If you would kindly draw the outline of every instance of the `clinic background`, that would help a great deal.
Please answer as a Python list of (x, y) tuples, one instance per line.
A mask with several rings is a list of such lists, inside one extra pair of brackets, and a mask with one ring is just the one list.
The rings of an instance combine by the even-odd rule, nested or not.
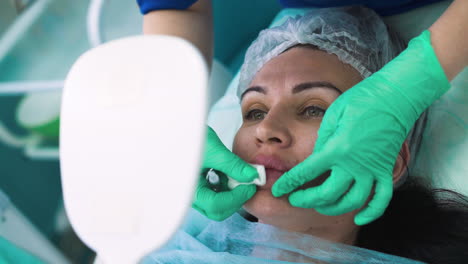
[[(66, 75), (72, 65), (79, 56), (97, 44), (121, 37), (141, 34), (142, 17), (134, 0), (104, 0), (100, 15), (92, 12), (97, 0), (0, 0), (0, 191), (6, 195), (0, 196), (0, 217), (5, 209), (14, 207), (34, 231), (28, 232), (18, 232), (11, 227), (8, 217), (0, 218), (0, 236), (7, 237), (15, 232), (17, 244), (40, 240), (42, 243), (28, 243), (31, 252), (38, 251), (47, 252), (59, 259), (67, 258), (71, 263), (91, 263), (94, 254), (80, 243), (69, 226), (63, 207), (58, 156), (58, 124), (52, 122), (47, 130), (28, 127), (18, 121), (19, 113), (33, 114), (46, 112), (51, 116), (58, 115), (60, 104), (60, 90)], [(424, 136), (430, 144), (421, 145), (422, 159), (413, 170), (414, 174), (426, 174), (437, 186), (454, 189), (468, 195), (467, 173), (468, 141), (466, 137), (468, 126), (468, 73), (466, 69), (452, 83), (458, 89), (452, 89), (431, 108), (430, 116)], [(242, 63), (245, 52), (260, 30), (267, 28), (280, 9), (278, 0), (263, 0), (249, 1), (249, 6), (238, 0), (213, 0), (215, 44), (213, 71), (210, 86), (210, 106), (223, 95), (230, 82)], [(409, 28), (424, 24), (424, 19), (413, 14), (406, 17), (398, 26)], [(432, 11), (432, 17), (437, 17), (443, 9)]]
[[(85, 0), (0, 0), (0, 120), (9, 135), (21, 139), (29, 137), (33, 132), (18, 122), (17, 115), (25, 101), (43, 101), (34, 107), (38, 111), (43, 111), (42, 106), (58, 112), (61, 86), (71, 66), (80, 55), (97, 44), (91, 35), (89, 23), (93, 1)], [(94, 254), (78, 241), (69, 227), (63, 207), (59, 163), (57, 157), (58, 138), (51, 132), (40, 143), (34, 151), (28, 150), (24, 146), (14, 145), (5, 133), (0, 141), (0, 189), (9, 199), (9, 203), (16, 207), (56, 250), (74, 263), (83, 263), (91, 261)], [(215, 57), (217, 61), (214, 66), (217, 78), (212, 81), (225, 86), (216, 91), (210, 100), (211, 104), (223, 94), (227, 84), (243, 61), (243, 52), (254, 39), (260, 30), (267, 27), (280, 8), (277, 0), (255, 0), (248, 7), (236, 0), (213, 0), (215, 41)], [(121, 37), (141, 34), (142, 20), (136, 1), (122, 0), (104, 0), (99, 18), (101, 42), (105, 42)], [(13, 92), (16, 88), (42, 92), (21, 93)], [(0, 223), (0, 235), (10, 227)], [(20, 241), (29, 241), (28, 234), (24, 234)]]

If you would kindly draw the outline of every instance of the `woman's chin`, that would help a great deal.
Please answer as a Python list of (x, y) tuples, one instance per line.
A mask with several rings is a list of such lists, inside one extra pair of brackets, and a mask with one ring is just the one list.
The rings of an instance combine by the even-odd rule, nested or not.
[(289, 204), (288, 197), (284, 196), (277, 198), (273, 196), (270, 189), (260, 189), (251, 199), (244, 204), (244, 209), (249, 213), (259, 219), (259, 222), (276, 226), (281, 228), (288, 229), (290, 223), (292, 224), (291, 220), (298, 212), (303, 210), (302, 208), (297, 208), (293, 207)]
[(263, 218), (260, 216), (272, 216), (284, 214), (285, 211), (292, 208), (288, 201), (287, 195), (277, 198), (273, 196), (270, 189), (259, 189), (256, 193), (251, 199), (244, 204), (244, 208), (250, 213), (260, 219)]

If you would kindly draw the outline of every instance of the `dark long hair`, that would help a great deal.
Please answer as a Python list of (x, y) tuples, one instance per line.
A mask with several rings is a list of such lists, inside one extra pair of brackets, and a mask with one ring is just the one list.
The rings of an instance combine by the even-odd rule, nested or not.
[[(424, 180), (409, 174), (406, 182), (394, 191), (392, 199), (383, 216), (371, 223), (362, 227), (358, 234), (356, 246), (430, 263), (443, 264), (468, 264), (468, 197), (450, 190), (442, 189), (433, 189), (429, 183)], [(416, 156), (419, 150), (425, 124), (425, 113), (417, 123), (417, 129), (413, 129), (411, 133), (410, 147), (411, 155)], [(407, 44), (393, 29), (387, 26), (388, 32), (396, 50), (403, 51)]]
[(408, 182), (395, 191), (392, 199), (384, 215), (375, 221), (362, 227), (359, 232), (356, 246), (430, 263), (445, 264), (460, 263), (468, 263), (468, 201), (467, 197), (453, 191), (441, 189), (430, 189), (429, 185), (422, 180), (414, 177), (409, 177)]

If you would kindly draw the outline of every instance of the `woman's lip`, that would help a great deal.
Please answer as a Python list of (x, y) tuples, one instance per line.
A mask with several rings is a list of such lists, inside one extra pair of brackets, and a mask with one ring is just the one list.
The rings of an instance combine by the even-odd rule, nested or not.
[(271, 189), (273, 185), (285, 172), (286, 171), (281, 171), (269, 168), (267, 168), (265, 169), (266, 175), (266, 184), (262, 186), (259, 186), (259, 190), (267, 190)]
[(285, 172), (290, 170), (293, 166), (279, 158), (275, 156), (271, 155), (257, 155), (250, 163), (262, 165), (265, 167), (266, 177), (266, 184), (263, 186), (259, 186), (259, 190), (270, 190), (273, 185)]
[(275, 170), (284, 172), (289, 170), (293, 167), (291, 166), (290, 166), (285, 162), (281, 159), (275, 156), (269, 155), (257, 155), (251, 162), (251, 163), (263, 165), (266, 169), (273, 169)]

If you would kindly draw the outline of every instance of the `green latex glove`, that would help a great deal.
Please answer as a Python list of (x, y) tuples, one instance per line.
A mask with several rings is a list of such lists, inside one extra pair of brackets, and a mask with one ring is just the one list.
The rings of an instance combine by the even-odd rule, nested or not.
[(35, 257), (29, 253), (17, 247), (2, 237), (0, 237), (0, 263), (7, 263), (36, 264), (43, 264), (46, 263), (42, 261)]
[[(430, 43), (430, 31), (424, 31), (421, 35), (413, 39), (406, 50), (379, 71), (342, 94), (327, 110), (320, 127), (313, 154), (281, 177), (272, 188), (273, 195), (278, 197), (291, 192), (288, 200), (293, 206), (305, 208), (314, 208), (319, 212), (326, 215), (339, 215), (363, 207), (375, 186), (375, 193), (371, 201), (356, 216), (354, 220), (357, 225), (364, 225), (378, 218), (383, 214), (391, 199), (393, 190), (392, 172), (399, 152), (410, 130), (422, 112), (447, 91), (450, 85)], [(293, 192), (297, 188), (331, 169), (331, 175), (319, 186)]]
[[(240, 185), (232, 190), (228, 190), (220, 192), (216, 192), (211, 189), (206, 179), (206, 172), (211, 168), (221, 172), (240, 182), (250, 182), (259, 176), (256, 169), (243, 161), (242, 159), (227, 149), (218, 137), (212, 128), (208, 127), (207, 132), (207, 137), (205, 145), (204, 158), (198, 185), (196, 189), (194, 201), (192, 206), (197, 210), (212, 220), (221, 221), (227, 218), (240, 209), (242, 205), (254, 195), (256, 191), (256, 185)], [(225, 178), (222, 182), (228, 182)]]

